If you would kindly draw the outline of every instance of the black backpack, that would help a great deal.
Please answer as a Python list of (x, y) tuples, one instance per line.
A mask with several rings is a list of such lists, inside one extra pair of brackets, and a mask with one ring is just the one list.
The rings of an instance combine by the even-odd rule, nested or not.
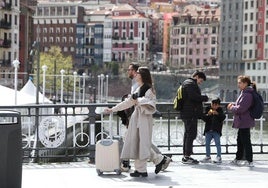
[(249, 108), (250, 114), (252, 118), (257, 119), (261, 118), (262, 115), (264, 110), (264, 104), (262, 96), (255, 90), (252, 93), (253, 99), (253, 103), (251, 107)]

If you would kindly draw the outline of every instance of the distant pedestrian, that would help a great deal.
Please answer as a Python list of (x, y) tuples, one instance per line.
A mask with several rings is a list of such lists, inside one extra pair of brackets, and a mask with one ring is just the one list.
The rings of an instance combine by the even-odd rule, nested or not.
[(226, 117), (226, 116), (223, 111), (223, 110), (220, 106), (221, 100), (218, 98), (211, 101), (211, 105), (210, 105), (205, 109), (205, 113), (202, 119), (205, 121), (205, 127), (204, 131), (205, 139), (206, 153), (206, 157), (201, 161), (204, 162), (211, 162), (211, 150), (210, 146), (211, 144), (211, 140), (214, 139), (215, 144), (217, 152), (217, 156), (213, 162), (217, 163), (221, 163), (222, 162), (221, 153), (221, 143), (220, 138), (222, 135), (222, 130), (223, 122)]
[(255, 123), (254, 118), (251, 117), (249, 109), (253, 103), (253, 99), (252, 92), (257, 89), (255, 84), (251, 82), (250, 78), (248, 76), (240, 75), (237, 80), (238, 84), (238, 88), (240, 89), (240, 94), (237, 99), (235, 103), (229, 103), (227, 107), (227, 109), (231, 111), (233, 113), (234, 117), (233, 124), (233, 128), (234, 128), (238, 129), (237, 138), (237, 148), (236, 157), (232, 162), (232, 164), (239, 165), (241, 160), (245, 157), (247, 166), (252, 167), (254, 166), (253, 161), (253, 156), (251, 140), (250, 133), (250, 129), (255, 126)]
[(182, 163), (187, 164), (197, 164), (200, 162), (197, 160), (192, 158), (191, 156), (193, 153), (193, 142), (195, 139), (197, 135), (197, 123), (198, 119), (202, 118), (203, 112), (203, 106), (202, 102), (204, 102), (208, 101), (208, 97), (205, 95), (201, 95), (201, 91), (199, 87), (199, 85), (203, 83), (203, 81), (206, 81), (206, 76), (204, 72), (199, 71), (195, 71), (192, 76), (192, 77), (185, 80), (182, 84), (183, 90), (182, 89), (183, 102), (183, 106), (181, 112), (181, 116), (183, 123), (184, 121), (184, 125), (185, 131), (184, 129), (183, 146), (183, 154)]

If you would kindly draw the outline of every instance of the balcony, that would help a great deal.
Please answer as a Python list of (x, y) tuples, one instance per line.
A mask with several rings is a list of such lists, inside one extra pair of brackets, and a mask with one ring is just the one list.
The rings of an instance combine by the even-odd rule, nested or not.
[(11, 11), (12, 7), (12, 4), (11, 3), (1, 2), (0, 5), (1, 8), (7, 11)]
[(119, 36), (113, 36), (112, 39), (115, 40), (119, 40)]
[(2, 19), (0, 22), (0, 28), (7, 29), (11, 29), (11, 22), (9, 22), (6, 20)]
[(3, 67), (11, 67), (11, 60), (10, 59), (6, 60), (7, 59), (0, 59), (0, 66)]
[(9, 39), (0, 39), (0, 47), (5, 48), (10, 48), (11, 46), (11, 40)]

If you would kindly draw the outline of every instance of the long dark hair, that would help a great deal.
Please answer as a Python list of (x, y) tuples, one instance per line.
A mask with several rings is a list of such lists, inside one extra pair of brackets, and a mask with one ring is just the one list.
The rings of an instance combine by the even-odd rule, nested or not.
[(153, 83), (152, 84), (152, 79), (149, 69), (146, 67), (139, 67), (138, 72), (141, 76), (141, 77), (143, 84), (140, 89), (139, 95), (140, 97), (145, 95), (145, 92), (150, 88), (152, 88), (154, 93)]

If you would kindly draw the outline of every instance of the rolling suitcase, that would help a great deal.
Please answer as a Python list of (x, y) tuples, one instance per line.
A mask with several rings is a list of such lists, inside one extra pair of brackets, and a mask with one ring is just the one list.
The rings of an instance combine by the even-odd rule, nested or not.
[(119, 144), (118, 140), (116, 140), (112, 139), (112, 133), (111, 129), (112, 125), (112, 112), (109, 117), (109, 124), (110, 128), (109, 135), (107, 138), (103, 138), (104, 133), (103, 124), (103, 114), (101, 114), (101, 140), (97, 141), (96, 145), (95, 160), (96, 172), (97, 170), (98, 175), (102, 175), (104, 171), (105, 172), (114, 172), (119, 175), (121, 174), (120, 161), (120, 155)]

